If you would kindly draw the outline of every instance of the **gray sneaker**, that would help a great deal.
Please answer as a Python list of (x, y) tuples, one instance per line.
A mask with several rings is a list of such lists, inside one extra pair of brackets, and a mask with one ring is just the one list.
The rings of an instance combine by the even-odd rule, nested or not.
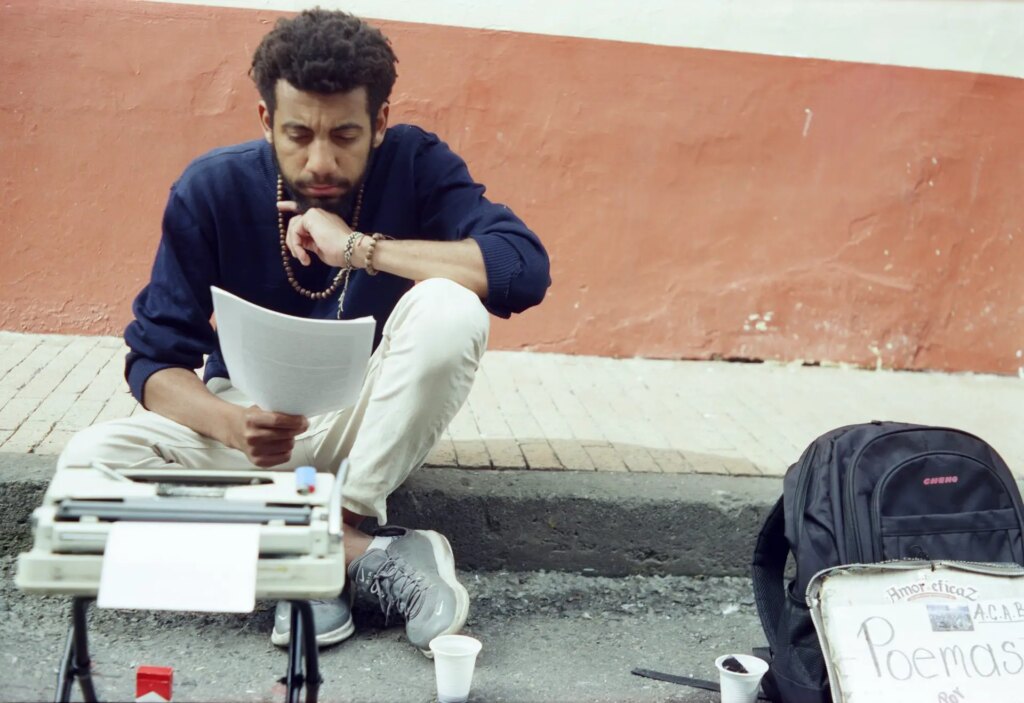
[(371, 601), (376, 599), (387, 618), (395, 611), (405, 620), (407, 638), (428, 657), (433, 657), (428, 647), (430, 640), (440, 635), (457, 633), (463, 626), (468, 616), (469, 604), (468, 591), (457, 581), (452, 551), (446, 538), (436, 532), (388, 527), (378, 533), (399, 535), (384, 549), (369, 550), (349, 565), (348, 574), (357, 596)]
[[(351, 636), (355, 630), (351, 612), (351, 599), (347, 588), (340, 597), (328, 600), (311, 600), (317, 644), (321, 648), (341, 642)], [(287, 601), (278, 601), (276, 608), (274, 625), (271, 635), (271, 642), (280, 647), (287, 647), (290, 641), (291, 613), (291, 604)]]

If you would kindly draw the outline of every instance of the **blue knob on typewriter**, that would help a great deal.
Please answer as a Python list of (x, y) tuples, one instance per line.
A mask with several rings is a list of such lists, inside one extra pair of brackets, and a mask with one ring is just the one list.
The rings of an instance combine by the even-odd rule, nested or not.
[(316, 469), (312, 466), (301, 466), (295, 469), (296, 491), (303, 496), (315, 492), (316, 484)]

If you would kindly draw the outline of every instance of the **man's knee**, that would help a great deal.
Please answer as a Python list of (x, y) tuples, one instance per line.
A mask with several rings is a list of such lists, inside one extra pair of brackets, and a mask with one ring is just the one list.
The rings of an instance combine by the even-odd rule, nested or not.
[(58, 468), (92, 466), (96, 461), (112, 468), (121, 468), (149, 460), (156, 456), (156, 450), (153, 440), (147, 440), (131, 417), (101, 423), (82, 430), (73, 435), (58, 459)]
[(424, 376), (442, 378), (463, 370), (468, 366), (475, 369), (487, 346), (490, 322), (486, 309), (473, 292), (456, 282), (442, 278), (429, 278), (414, 286), (410, 292), (403, 296), (388, 322), (384, 334), (391, 339), (391, 353), (412, 353)]
[(82, 430), (73, 435), (60, 455), (58, 462), (58, 468), (90, 466), (95, 461), (102, 462), (109, 452), (109, 444), (110, 434), (107, 430), (107, 423), (103, 423)]
[(408, 302), (411, 308), (407, 323), (411, 323), (416, 339), (416, 351), (432, 364), (448, 366), (454, 363), (461, 364), (468, 360), (479, 361), (485, 351), (489, 334), (489, 314), (475, 293), (460, 285), (447, 279), (435, 278), (418, 283), (407, 295), (412, 297)]

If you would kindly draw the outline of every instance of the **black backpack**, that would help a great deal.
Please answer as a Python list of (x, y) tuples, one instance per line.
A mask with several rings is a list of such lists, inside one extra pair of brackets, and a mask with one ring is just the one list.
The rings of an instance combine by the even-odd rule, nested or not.
[[(816, 439), (785, 475), (783, 495), (768, 515), (758, 537), (753, 562), (753, 585), (756, 604), (769, 645), (770, 668), (761, 685), (769, 699), (786, 703), (828, 703), (831, 699), (826, 667), (805, 598), (807, 585), (816, 572), (833, 566), (907, 558), (1024, 563), (1024, 510), (1015, 480), (999, 454), (982, 440), (963, 431), (890, 422), (876, 422), (839, 428)], [(792, 553), (796, 575), (784, 586), (787, 557)]]

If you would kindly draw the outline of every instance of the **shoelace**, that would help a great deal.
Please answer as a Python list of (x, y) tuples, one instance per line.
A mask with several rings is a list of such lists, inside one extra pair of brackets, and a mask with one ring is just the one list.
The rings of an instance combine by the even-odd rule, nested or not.
[(423, 603), (424, 589), (421, 583), (422, 576), (409, 574), (394, 558), (390, 558), (373, 574), (369, 589), (370, 593), (378, 597), (381, 609), (385, 616), (385, 622), (389, 621), (392, 612), (396, 611), (407, 620), (418, 615)]

